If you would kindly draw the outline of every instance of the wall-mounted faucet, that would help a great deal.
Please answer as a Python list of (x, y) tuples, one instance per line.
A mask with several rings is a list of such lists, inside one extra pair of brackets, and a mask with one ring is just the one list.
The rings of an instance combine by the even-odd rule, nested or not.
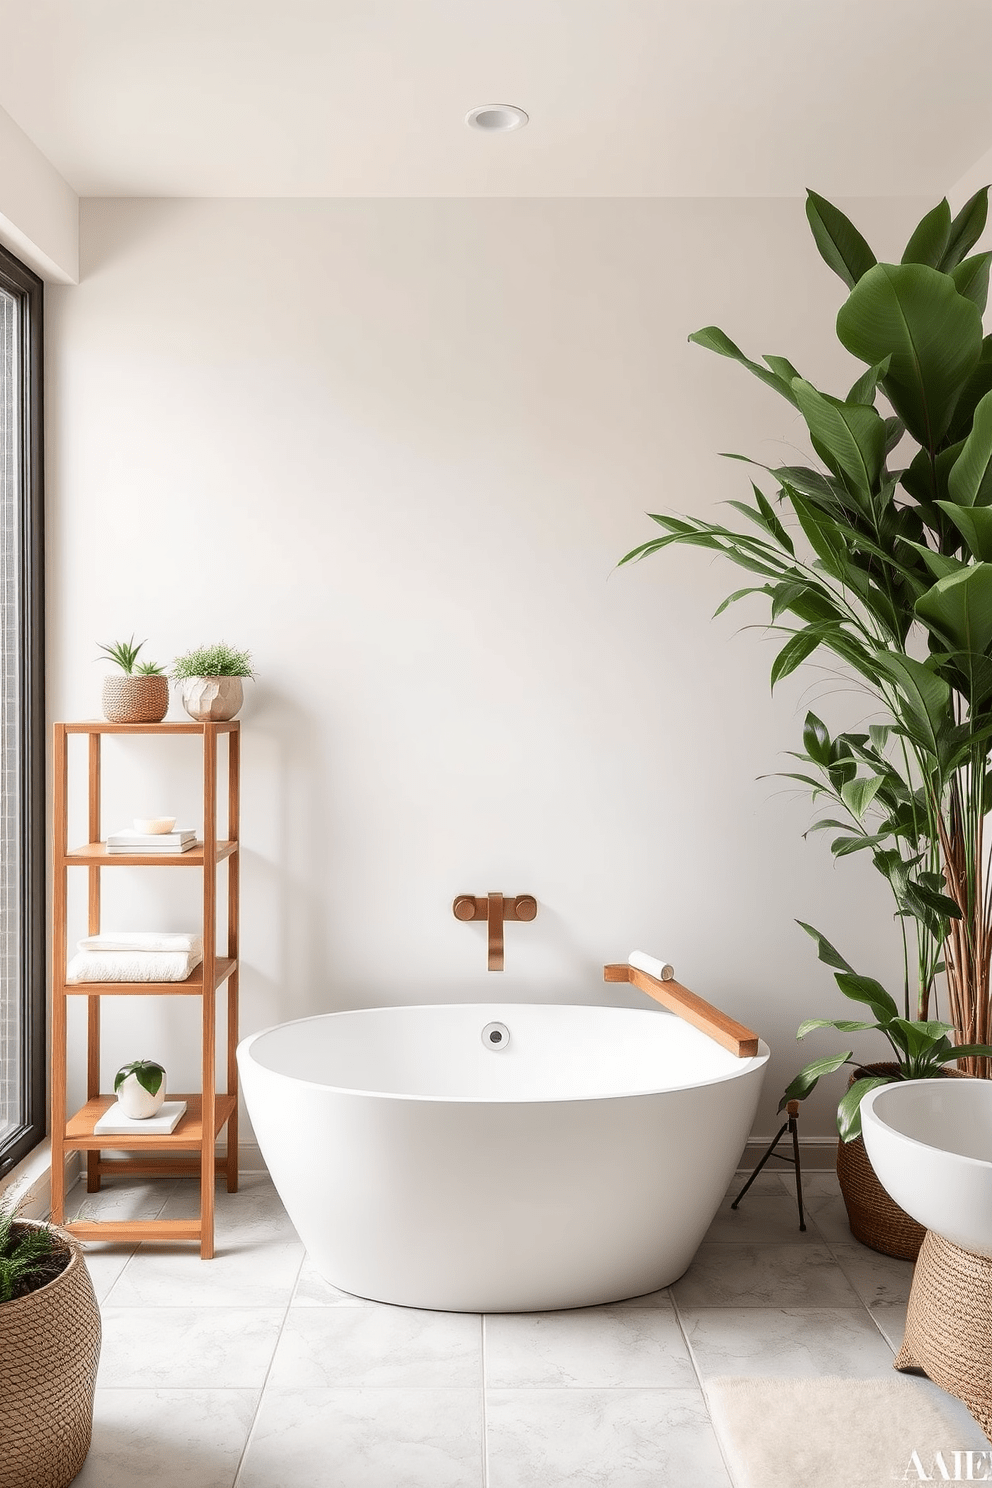
[(452, 908), (455, 917), (461, 921), (486, 920), (488, 924), (488, 970), (501, 972), (504, 968), (503, 923), (508, 920), (527, 921), (533, 920), (537, 914), (537, 901), (533, 896), (525, 895), (506, 897), (501, 893), (491, 893), (484, 897), (460, 895), (455, 898)]

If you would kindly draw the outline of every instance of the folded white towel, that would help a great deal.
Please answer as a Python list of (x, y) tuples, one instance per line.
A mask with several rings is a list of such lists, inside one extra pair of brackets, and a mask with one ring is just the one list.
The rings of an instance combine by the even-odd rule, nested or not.
[(185, 980), (202, 959), (202, 954), (182, 951), (162, 952), (133, 951), (125, 952), (81, 950), (70, 960), (66, 977), (67, 983), (94, 982), (176, 982)]
[(202, 941), (200, 935), (181, 933), (153, 932), (108, 932), (86, 937), (77, 942), (77, 949), (81, 951), (130, 951), (153, 952), (181, 952), (195, 954), (202, 959)]
[(630, 953), (628, 959), (628, 964), (662, 981), (674, 979), (674, 971), (672, 965), (644, 952), (635, 950)]

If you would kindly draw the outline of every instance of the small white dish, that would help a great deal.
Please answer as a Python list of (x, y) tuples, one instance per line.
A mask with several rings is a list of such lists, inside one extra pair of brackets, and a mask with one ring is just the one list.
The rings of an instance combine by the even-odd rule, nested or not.
[(133, 824), (136, 832), (149, 835), (157, 835), (170, 833), (174, 828), (176, 821), (176, 816), (161, 816), (146, 818), (133, 818)]

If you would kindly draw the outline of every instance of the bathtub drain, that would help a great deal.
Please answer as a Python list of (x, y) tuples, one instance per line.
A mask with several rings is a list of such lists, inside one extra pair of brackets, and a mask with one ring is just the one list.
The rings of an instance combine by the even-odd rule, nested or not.
[(508, 1028), (502, 1022), (490, 1022), (483, 1028), (481, 1036), (483, 1044), (488, 1048), (494, 1051), (503, 1050), (509, 1042), (510, 1036)]

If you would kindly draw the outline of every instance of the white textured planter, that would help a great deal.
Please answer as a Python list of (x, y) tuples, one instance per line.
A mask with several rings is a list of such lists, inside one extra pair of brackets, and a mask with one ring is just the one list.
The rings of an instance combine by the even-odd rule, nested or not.
[(243, 703), (243, 686), (241, 677), (225, 676), (187, 678), (183, 681), (181, 694), (183, 705), (190, 717), (197, 721), (225, 721), (235, 718)]
[(118, 1101), (123, 1114), (132, 1119), (147, 1119), (157, 1114), (165, 1101), (166, 1079), (164, 1073), (158, 1092), (154, 1095), (149, 1094), (138, 1081), (136, 1075), (132, 1073), (123, 1081), (118, 1093)]

